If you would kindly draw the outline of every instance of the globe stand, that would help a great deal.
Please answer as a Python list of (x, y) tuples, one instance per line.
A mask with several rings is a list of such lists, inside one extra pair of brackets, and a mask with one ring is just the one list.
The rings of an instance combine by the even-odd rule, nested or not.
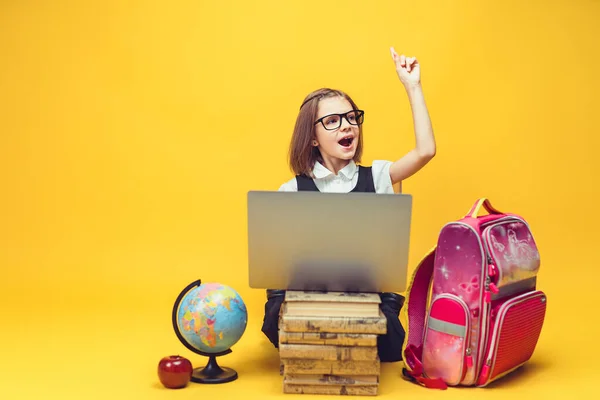
[(236, 371), (227, 367), (221, 367), (218, 365), (216, 357), (231, 353), (230, 349), (223, 352), (211, 354), (196, 351), (197, 353), (209, 358), (208, 362), (204, 368), (194, 368), (191, 381), (198, 383), (213, 384), (224, 383), (233, 381), (237, 379), (238, 375)]
[(218, 353), (206, 353), (199, 350), (190, 345), (181, 334), (177, 325), (177, 312), (179, 305), (185, 294), (193, 288), (201, 284), (201, 280), (196, 280), (183, 289), (175, 301), (172, 311), (172, 322), (173, 328), (177, 337), (186, 348), (195, 353), (209, 358), (205, 367), (194, 369), (192, 374), (191, 381), (197, 383), (214, 384), (231, 382), (237, 379), (238, 375), (236, 371), (227, 367), (220, 367), (217, 362), (216, 357), (222, 356), (231, 353), (231, 348)]

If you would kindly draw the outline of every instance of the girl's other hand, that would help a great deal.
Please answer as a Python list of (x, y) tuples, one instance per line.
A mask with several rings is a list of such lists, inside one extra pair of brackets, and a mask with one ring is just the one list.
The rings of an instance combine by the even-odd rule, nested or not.
[(390, 48), (392, 58), (393, 58), (398, 76), (402, 83), (406, 86), (415, 86), (420, 84), (420, 65), (415, 57), (406, 57), (403, 53), (402, 55), (398, 55), (393, 47)]

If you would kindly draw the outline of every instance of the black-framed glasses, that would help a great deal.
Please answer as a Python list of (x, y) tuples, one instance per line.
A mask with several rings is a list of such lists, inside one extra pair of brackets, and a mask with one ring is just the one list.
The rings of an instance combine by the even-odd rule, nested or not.
[(322, 117), (315, 121), (315, 125), (320, 122), (326, 130), (335, 130), (340, 128), (342, 123), (342, 119), (345, 118), (349, 124), (354, 125), (361, 125), (364, 120), (364, 110), (353, 110), (343, 114), (330, 114)]

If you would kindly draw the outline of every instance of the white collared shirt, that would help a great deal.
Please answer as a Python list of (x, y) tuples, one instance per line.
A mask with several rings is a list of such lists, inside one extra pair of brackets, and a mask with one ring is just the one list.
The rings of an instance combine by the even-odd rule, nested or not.
[[(313, 171), (315, 185), (321, 192), (344, 193), (350, 192), (356, 185), (358, 181), (358, 167), (352, 159), (349, 164), (340, 170), (338, 174), (336, 175), (325, 167), (320, 163), (316, 161)], [(392, 161), (376, 160), (372, 164), (372, 171), (374, 184), (376, 193), (394, 193), (394, 189), (390, 177), (389, 171)], [(297, 182), (295, 177), (280, 186), (279, 191), (297, 191)]]

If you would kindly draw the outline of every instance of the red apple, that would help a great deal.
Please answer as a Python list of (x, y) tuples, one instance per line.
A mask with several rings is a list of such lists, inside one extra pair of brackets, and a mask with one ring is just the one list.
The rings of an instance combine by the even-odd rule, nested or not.
[(191, 362), (184, 357), (177, 355), (171, 355), (162, 358), (158, 365), (158, 374), (160, 381), (165, 387), (173, 389), (182, 388), (188, 384), (192, 377), (193, 369)]

